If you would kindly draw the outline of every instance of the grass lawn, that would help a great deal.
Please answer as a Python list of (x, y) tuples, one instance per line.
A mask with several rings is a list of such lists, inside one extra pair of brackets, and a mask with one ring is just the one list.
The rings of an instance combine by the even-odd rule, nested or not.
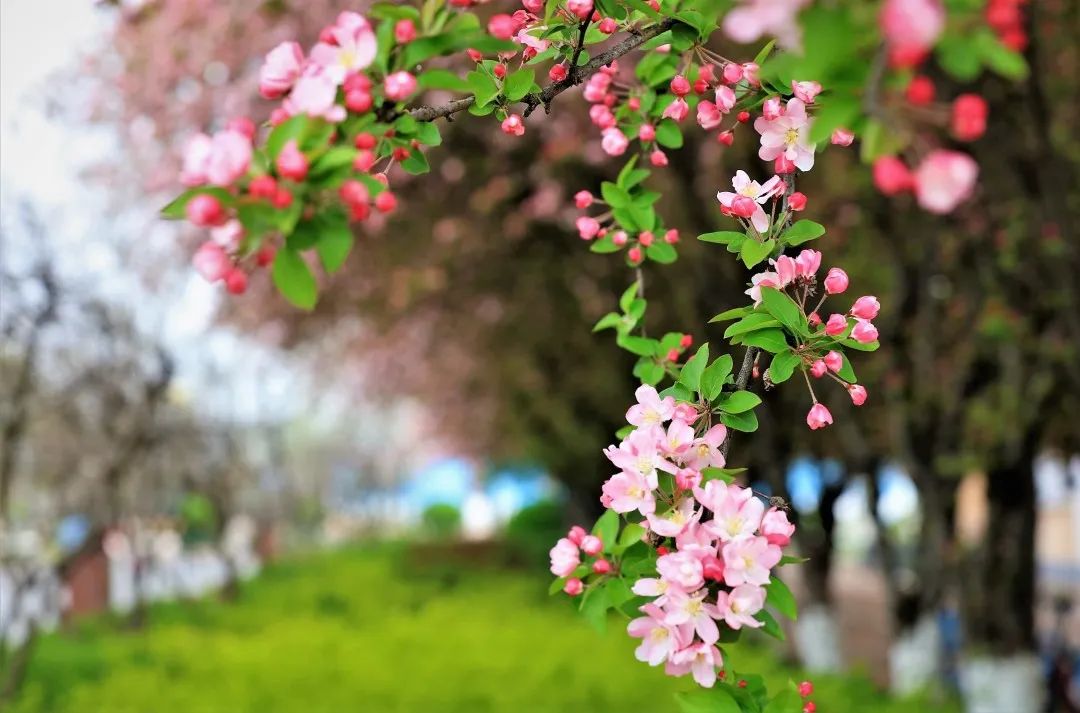
[[(185, 602), (154, 607), (143, 631), (123, 631), (106, 619), (87, 622), (68, 632), (40, 639), (22, 695), (12, 709), (17, 712), (96, 713), (227, 713), (416, 712), (544, 712), (673, 711), (673, 692), (692, 688), (690, 680), (674, 680), (634, 660), (623, 622), (613, 619), (607, 632), (601, 635), (580, 620), (564, 597), (548, 598), (545, 577), (513, 572), (467, 568), (402, 566), (399, 547), (381, 546), (340, 550), (275, 565), (244, 588), (238, 602)], [(918, 702), (895, 702), (880, 696), (863, 677), (816, 678), (819, 713), (925, 713), (942, 709)], [(735, 669), (764, 673), (773, 687), (797, 676), (765, 648), (743, 645), (727, 653)]]

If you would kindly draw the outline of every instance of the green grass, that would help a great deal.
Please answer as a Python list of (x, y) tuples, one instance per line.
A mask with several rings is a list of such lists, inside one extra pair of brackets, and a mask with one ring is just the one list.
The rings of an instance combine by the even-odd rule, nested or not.
[[(601, 635), (581, 621), (564, 597), (548, 598), (544, 577), (488, 569), (403, 566), (399, 547), (352, 548), (276, 565), (244, 588), (239, 602), (185, 602), (153, 607), (147, 628), (128, 632), (103, 618), (39, 640), (23, 692), (12, 710), (64, 713), (218, 713), (283, 713), (431, 711), (560, 713), (674, 709), (672, 693), (693, 687), (689, 680), (673, 680), (633, 659), (631, 641), (617, 620)], [(887, 701), (862, 677), (817, 678), (817, 709), (822, 713), (920, 713), (936, 710), (926, 704)], [(765, 673), (771, 688), (799, 675), (784, 668), (766, 648), (741, 646), (728, 654), (736, 669)]]

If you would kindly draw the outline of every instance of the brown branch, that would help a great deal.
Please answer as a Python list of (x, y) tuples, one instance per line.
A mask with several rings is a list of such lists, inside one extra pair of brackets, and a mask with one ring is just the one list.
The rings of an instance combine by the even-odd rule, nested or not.
[[(541, 91), (527, 95), (519, 101), (527, 105), (524, 115), (529, 116), (537, 107), (542, 106), (548, 111), (553, 100), (564, 91), (581, 83), (605, 66), (627, 54), (651, 39), (671, 29), (678, 21), (674, 19), (669, 19), (633, 33), (580, 67), (575, 64), (570, 70), (566, 79), (549, 85)], [(423, 106), (408, 110), (408, 114), (420, 121), (432, 121), (441, 117), (451, 119), (453, 115), (470, 107), (475, 101), (475, 96), (469, 96), (436, 106)], [(575, 52), (575, 58), (579, 55), (581, 48), (580, 44)], [(587, 27), (587, 23), (583, 23), (582, 27)]]

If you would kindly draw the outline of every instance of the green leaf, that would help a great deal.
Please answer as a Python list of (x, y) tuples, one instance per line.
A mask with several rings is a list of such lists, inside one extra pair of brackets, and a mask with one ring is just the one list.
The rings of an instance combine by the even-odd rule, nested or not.
[(344, 212), (339, 209), (330, 209), (321, 214), (320, 229), (318, 240), (315, 246), (316, 251), (324, 268), (329, 274), (333, 274), (343, 265), (349, 254), (354, 243), (354, 236)]
[(720, 687), (708, 690), (698, 690), (676, 694), (676, 699), (681, 713), (741, 713), (741, 708), (729, 692)]
[(766, 604), (771, 606), (782, 615), (793, 621), (797, 619), (797, 605), (794, 595), (784, 582), (773, 574), (769, 583), (766, 587)]
[(754, 617), (765, 625), (760, 629), (765, 633), (781, 641), (786, 640), (783, 631), (774, 617), (766, 610), (762, 608)]
[(534, 83), (534, 70), (531, 68), (524, 68), (507, 75), (504, 80), (503, 89), (505, 96), (511, 101), (517, 101), (523, 98), (531, 89)]
[(730, 309), (716, 315), (709, 320), (709, 323), (716, 323), (740, 318), (752, 313), (752, 309), (747, 307), (739, 307)]
[(427, 173), (430, 169), (426, 156), (420, 149), (413, 149), (405, 160), (401, 162), (402, 169), (413, 175), (418, 175)]
[(639, 356), (655, 356), (657, 344), (655, 340), (629, 335), (620, 335), (617, 341), (618, 346), (630, 352)]
[(730, 338), (734, 336), (759, 330), (778, 326), (780, 323), (769, 314), (761, 312), (752, 312), (745, 317), (728, 326), (724, 333), (724, 338)]
[(746, 412), (751, 410), (761, 403), (761, 399), (758, 395), (748, 391), (743, 390), (734, 392), (718, 403), (720, 409), (726, 413), (734, 414)]
[(635, 365), (633, 371), (633, 375), (639, 379), (642, 383), (654, 386), (664, 379), (665, 371), (663, 365), (657, 362), (651, 357), (641, 357)]
[(624, 208), (632, 204), (632, 199), (627, 191), (614, 183), (605, 181), (601, 185), (601, 193), (604, 200), (614, 209)]
[(294, 305), (302, 309), (309, 310), (313, 308), (317, 299), (317, 288), (315, 279), (307, 264), (298, 252), (285, 246), (277, 252), (272, 268), (272, 276), (274, 284), (286, 299)]
[(595, 333), (607, 329), (616, 327), (621, 324), (623, 317), (619, 313), (611, 312), (600, 319), (594, 326), (592, 330)]
[(549, 586), (548, 592), (549, 596), (557, 594), (563, 589), (568, 578), (566, 577), (559, 577), (552, 581), (552, 582)]
[(771, 239), (760, 242), (756, 240), (748, 239), (743, 242), (740, 255), (742, 260), (747, 268), (752, 268), (761, 262), (770, 255), (776, 244), (775, 240)]
[(619, 527), (619, 515), (612, 510), (608, 510), (597, 520), (592, 529), (592, 534), (600, 538), (604, 542), (605, 551), (616, 543)]
[(809, 334), (806, 319), (798, 305), (786, 294), (770, 287), (761, 287), (761, 293), (763, 304), (766, 310), (790, 331), (796, 334)]
[(710, 401), (714, 400), (721, 392), (724, 384), (733, 369), (733, 361), (730, 355), (724, 354), (713, 361), (704, 371), (701, 378), (700, 391)]
[(857, 383), (856, 375), (846, 355), (841, 352), (842, 362), (841, 368), (837, 373), (838, 377), (850, 383)]
[(799, 713), (802, 709), (802, 701), (796, 692), (789, 689), (784, 689), (777, 694), (765, 707), (763, 713)]
[(471, 85), (467, 80), (463, 79), (455, 73), (444, 69), (432, 69), (422, 73), (417, 77), (418, 85), (421, 89), (440, 89), (458, 92), (467, 92), (471, 91)]
[(334, 146), (318, 157), (311, 165), (308, 176), (309, 182), (317, 184), (324, 184), (327, 177), (344, 169), (344, 171), (339, 180), (343, 180), (346, 175), (351, 172), (353, 160), (358, 152), (355, 148), (348, 146)]
[(722, 413), (720, 416), (721, 422), (731, 429), (743, 432), (753, 432), (757, 430), (758, 426), (758, 420), (754, 411), (750, 410), (742, 413)]
[(698, 391), (700, 387), (701, 378), (709, 359), (709, 346), (707, 342), (700, 346), (695, 355), (688, 360), (683, 367), (680, 373), (678, 381), (683, 384), (692, 391)]
[(825, 228), (820, 224), (813, 221), (803, 219), (798, 221), (785, 231), (782, 237), (783, 242), (789, 245), (798, 245), (819, 237), (825, 234)]
[(646, 249), (646, 254), (649, 259), (662, 264), (670, 264), (676, 261), (677, 257), (677, 252), (673, 246), (665, 242), (655, 242)]
[(746, 345), (755, 346), (772, 353), (776, 353), (788, 349), (788, 345), (783, 331), (775, 328), (768, 328), (748, 333), (741, 341)]
[(790, 378), (793, 374), (794, 370), (801, 362), (801, 358), (788, 349), (775, 354), (770, 364), (768, 371), (770, 380), (775, 384), (782, 383)]
[(607, 612), (610, 606), (610, 600), (604, 584), (591, 586), (583, 598), (580, 611), (584, 618), (598, 631), (603, 633), (606, 629)]
[(613, 237), (614, 231), (609, 231), (603, 237), (592, 242), (590, 246), (590, 251), (599, 254), (604, 254), (618, 252), (623, 247), (614, 243)]
[(628, 523), (619, 535), (616, 546), (614, 550), (618, 552), (623, 551), (641, 541), (641, 537), (645, 532), (645, 528), (638, 524), (634, 523)]
[(620, 297), (619, 302), (620, 309), (625, 313), (629, 312), (632, 305), (640, 290), (640, 287), (637, 281), (636, 281), (623, 291)]
[(676, 122), (671, 119), (664, 119), (656, 125), (656, 141), (661, 145), (665, 147), (674, 149), (681, 148), (683, 144), (683, 139), (682, 134)]
[(481, 106), (491, 103), (499, 94), (499, 88), (494, 78), (486, 72), (478, 70), (474, 70), (467, 74), (466, 80), (475, 97), (475, 102), (477, 106)]
[(984, 64), (997, 73), (1012, 80), (1020, 80), (1025, 78), (1029, 71), (1027, 63), (1023, 56), (1017, 52), (1005, 46), (992, 31), (987, 28), (982, 28), (976, 35), (976, 45), (978, 53)]
[(717, 231), (699, 235), (697, 239), (701, 241), (726, 245), (736, 240), (745, 240), (747, 236), (743, 233), (735, 231)]
[(438, 126), (433, 122), (419, 122), (415, 134), (417, 139), (421, 144), (429, 146), (437, 146), (442, 144), (442, 138)]
[(299, 144), (307, 133), (312, 120), (305, 114), (299, 114), (290, 118), (274, 127), (267, 138), (266, 150), (271, 162), (275, 161), (283, 147), (291, 140), (296, 140)]

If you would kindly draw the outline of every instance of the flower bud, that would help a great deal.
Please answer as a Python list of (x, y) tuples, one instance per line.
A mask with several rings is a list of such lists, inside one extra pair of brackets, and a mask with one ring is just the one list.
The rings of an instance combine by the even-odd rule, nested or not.
[(853, 404), (856, 406), (860, 406), (864, 404), (869, 394), (864, 386), (855, 384), (848, 387), (848, 392)]
[(396, 195), (389, 191), (384, 191), (377, 195), (374, 202), (376, 209), (385, 214), (393, 212), (397, 205)]
[(668, 159), (665, 153), (661, 149), (656, 149), (650, 153), (650, 164), (655, 167), (664, 167), (668, 165)]
[(870, 320), (875, 319), (880, 310), (880, 304), (876, 297), (872, 296), (862, 296), (856, 300), (851, 309), (851, 315), (859, 319)]
[(521, 137), (525, 132), (525, 128), (522, 117), (518, 114), (510, 114), (503, 121), (501, 125), (502, 130), (505, 134)]
[(795, 173), (796, 167), (794, 163), (783, 155), (779, 155), (774, 162), (774, 172), (778, 175), (785, 175)]
[(691, 85), (685, 77), (681, 75), (678, 75), (672, 79), (669, 86), (671, 93), (679, 97), (685, 97), (691, 90)]
[(811, 430), (816, 430), (827, 426), (833, 423), (832, 415), (825, 405), (820, 403), (815, 403), (807, 414), (806, 423)]
[(814, 689), (813, 684), (809, 681), (803, 681), (798, 684), (798, 691), (800, 696), (804, 698), (808, 697), (812, 694)]
[(580, 547), (588, 556), (595, 556), (599, 554), (603, 551), (603, 542), (599, 537), (592, 535), (587, 535), (582, 540)]
[(837, 267), (833, 267), (829, 271), (824, 281), (824, 285), (826, 293), (831, 295), (843, 293), (848, 288), (849, 282), (849, 278), (845, 271)]
[(209, 227), (219, 225), (225, 222), (226, 214), (218, 198), (209, 194), (200, 194), (191, 198), (185, 206), (185, 214), (189, 221), (200, 227)]
[(560, 63), (552, 66), (549, 71), (548, 75), (550, 80), (554, 82), (562, 82), (568, 77), (568, 70), (565, 64)]
[(511, 15), (504, 13), (500, 13), (491, 17), (487, 26), (488, 33), (497, 38), (503, 40), (511, 40), (517, 31), (517, 23)]
[(846, 316), (836, 313), (830, 315), (826, 323), (826, 334), (830, 336), (838, 336), (846, 330), (848, 326)]
[(842, 369), (843, 363), (843, 358), (841, 354), (831, 349), (823, 358), (823, 362), (830, 372), (837, 373)]
[(853, 328), (850, 337), (860, 343), (866, 344), (874, 342), (878, 339), (878, 331), (874, 325), (870, 322), (865, 320), (858, 320), (856, 324)]
[(581, 526), (575, 525), (569, 531), (567, 537), (572, 543), (579, 547), (584, 539), (589, 534)]
[(884, 195), (891, 196), (909, 190), (913, 187), (913, 179), (910, 171), (900, 159), (894, 156), (883, 156), (874, 162), (872, 169), (874, 186)]
[(930, 78), (921, 75), (917, 75), (911, 79), (905, 90), (905, 96), (908, 102), (916, 106), (923, 106), (929, 104), (934, 100), (936, 92), (935, 86)]
[(723, 80), (729, 84), (735, 84), (743, 78), (743, 67), (734, 63), (727, 63), (723, 69)]
[(295, 139), (290, 139), (281, 150), (276, 160), (275, 165), (280, 176), (296, 181), (301, 181), (306, 177), (308, 169), (308, 162), (306, 157), (299, 149)]
[(810, 370), (811, 375), (817, 378), (822, 378), (827, 371), (827, 367), (824, 361), (820, 359), (816, 359), (811, 365)]
[(612, 570), (612, 564), (607, 560), (602, 558), (597, 560), (593, 563), (592, 570), (595, 574), (601, 575), (610, 573)]
[(678, 244), (680, 237), (678, 229), (670, 229), (665, 232), (664, 237), (664, 242), (670, 245)]
[(414, 40), (416, 36), (416, 28), (414, 22), (410, 19), (406, 18), (398, 21), (394, 27), (394, 33), (395, 41), (400, 44), (405, 44)]
[(780, 97), (774, 96), (766, 100), (762, 106), (762, 114), (765, 119), (771, 121), (780, 117), (783, 113), (783, 105)]
[(832, 133), (830, 139), (831, 144), (845, 147), (851, 145), (854, 140), (854, 133), (847, 129), (842, 127), (838, 127)]
[(653, 243), (655, 238), (654, 234), (650, 231), (644, 231), (638, 235), (638, 240), (641, 245), (645, 247), (650, 247)]
[(788, 198), (788, 205), (791, 210), (797, 212), (804, 210), (807, 204), (807, 197), (802, 192), (793, 192)]
[(247, 274), (239, 268), (233, 267), (226, 275), (224, 279), (226, 288), (229, 293), (235, 295), (241, 295), (246, 291), (248, 282)]
[(578, 596), (582, 593), (584, 586), (582, 582), (579, 578), (574, 577), (568, 579), (565, 584), (563, 590), (566, 594), (572, 597)]
[(646, 142), (654, 141), (656, 137), (655, 127), (651, 124), (647, 123), (643, 123), (640, 127), (638, 133), (639, 140)]
[(617, 23), (612, 17), (605, 17), (597, 25), (599, 32), (606, 34), (613, 34), (617, 29)]

